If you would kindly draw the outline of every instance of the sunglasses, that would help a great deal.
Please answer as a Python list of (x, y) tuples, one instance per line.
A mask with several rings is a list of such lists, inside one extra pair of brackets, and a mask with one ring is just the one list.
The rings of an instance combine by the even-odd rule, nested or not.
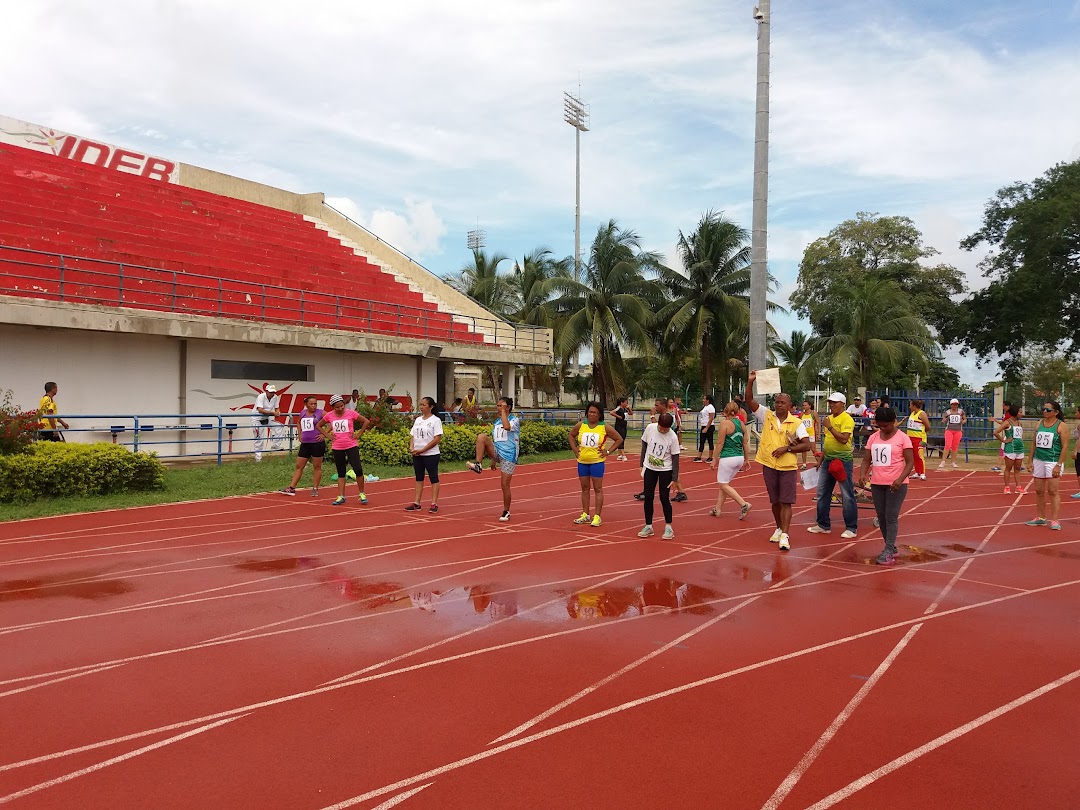
[(1050, 413), (1055, 412), (1055, 409), (1053, 408), (1044, 407), (1042, 410), (1045, 413)]

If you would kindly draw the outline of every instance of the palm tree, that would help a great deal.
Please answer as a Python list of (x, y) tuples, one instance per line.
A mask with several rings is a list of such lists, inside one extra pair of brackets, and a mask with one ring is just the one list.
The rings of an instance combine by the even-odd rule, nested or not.
[[(553, 279), (570, 277), (569, 259), (555, 259), (553, 254), (548, 248), (538, 247), (516, 264), (507, 281), (510, 291), (513, 310), (508, 313), (511, 320), (520, 323), (557, 330), (560, 324), (558, 314), (552, 304)], [(546, 390), (550, 388), (550, 379), (555, 370), (552, 366), (528, 366), (526, 370), (526, 378), (532, 391), (533, 407), (539, 407), (539, 390), (541, 386)]]
[(473, 263), (462, 267), (460, 271), (446, 280), (450, 285), (500, 317), (505, 317), (513, 306), (513, 292), (507, 276), (499, 273), (499, 265), (509, 259), (500, 253), (489, 256), (481, 249), (474, 249), (473, 254)]
[(820, 368), (848, 368), (852, 385), (857, 386), (872, 386), (877, 366), (883, 371), (906, 363), (925, 374), (928, 370), (927, 352), (932, 352), (934, 341), (926, 323), (911, 310), (908, 297), (895, 282), (868, 276), (844, 289), (834, 313), (834, 334), (820, 339), (819, 347), (805, 363)]
[(661, 301), (661, 291), (655, 283), (644, 279), (644, 268), (659, 266), (658, 255), (641, 250), (638, 236), (631, 231), (620, 229), (614, 219), (599, 228), (591, 247), (588, 260), (582, 269), (583, 280), (556, 278), (552, 286), (562, 294), (552, 305), (567, 318), (560, 331), (556, 350), (566, 358), (586, 348), (591, 348), (593, 360), (593, 384), (599, 401), (606, 409), (609, 399), (624, 382), (622, 352), (627, 349), (642, 353), (650, 352), (650, 331), (654, 318), (653, 313)]
[(657, 315), (663, 327), (662, 344), (667, 352), (679, 354), (698, 354), (701, 362), (701, 384), (704, 392), (712, 391), (715, 367), (728, 362), (736, 345), (741, 343), (749, 327), (749, 304), (751, 252), (748, 231), (725, 217), (720, 212), (708, 211), (701, 218), (695, 230), (688, 235), (679, 232), (677, 249), (683, 270), (659, 267), (659, 279), (673, 299)]

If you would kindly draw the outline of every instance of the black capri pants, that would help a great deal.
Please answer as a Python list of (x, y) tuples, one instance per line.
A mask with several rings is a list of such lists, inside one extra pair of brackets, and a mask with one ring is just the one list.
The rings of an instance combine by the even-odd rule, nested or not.
[(339, 478), (345, 478), (347, 471), (347, 467), (351, 466), (356, 475), (358, 481), (363, 481), (364, 476), (358, 447), (355, 446), (347, 449), (334, 449), (332, 452), (337, 471)]
[(708, 445), (710, 456), (714, 451), (715, 424), (712, 424), (707, 427), (706, 431), (699, 433), (698, 451), (699, 457), (706, 446), (706, 442)]
[(413, 456), (413, 462), (415, 477), (415, 481), (420, 482), (424, 480), (425, 473), (433, 485), (439, 483), (439, 465), (442, 454), (434, 454), (426, 456), (420, 455)]
[(659, 487), (659, 496), (666, 525), (671, 524), (673, 516), (669, 489), (673, 476), (673, 470), (659, 472), (646, 467), (644, 471), (644, 514), (646, 526), (652, 524), (654, 512), (654, 497), (657, 487)]

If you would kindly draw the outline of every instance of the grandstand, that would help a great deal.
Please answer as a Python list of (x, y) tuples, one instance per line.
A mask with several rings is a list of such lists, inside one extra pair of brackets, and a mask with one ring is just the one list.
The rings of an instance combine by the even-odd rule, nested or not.
[(371, 390), (397, 383), (399, 393), (452, 398), (454, 362), (505, 364), (505, 380), (514, 381), (513, 366), (551, 362), (551, 331), (505, 322), (325, 203), (323, 194), (297, 194), (0, 116), (0, 332), (9, 356), (25, 357), (10, 382), (22, 404), (35, 404), (45, 377), (62, 382), (81, 412), (115, 413), (117, 395), (140, 391), (140, 407), (178, 414), (220, 412), (224, 407), (242, 407), (267, 382), (293, 387), (297, 404), (302, 393), (326, 395), (359, 387)]

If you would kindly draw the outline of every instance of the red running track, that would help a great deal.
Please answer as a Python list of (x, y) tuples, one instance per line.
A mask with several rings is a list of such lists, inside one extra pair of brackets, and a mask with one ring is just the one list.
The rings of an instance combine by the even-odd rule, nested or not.
[(1064, 503), (1063, 532), (1026, 527), (1034, 496), (1003, 496), (994, 474), (955, 472), (912, 484), (901, 522), (902, 564), (890, 570), (870, 564), (882, 543), (865, 510), (855, 541), (806, 533), (814, 503), (801, 492), (789, 554), (766, 541), (772, 530), (758, 472), (741, 475), (735, 484), (756, 506), (747, 521), (707, 515), (716, 493), (711, 471), (695, 464), (684, 475), (691, 501), (676, 505), (676, 540), (636, 539), (641, 517), (635, 464), (610, 463), (602, 528), (574, 526), (579, 490), (570, 462), (520, 467), (510, 525), (497, 522), (501, 502), (495, 475), (448, 474), (439, 516), (405, 514), (413, 485), (404, 479), (369, 485), (370, 507), (331, 508), (329, 497), (263, 495), (12, 523), (0, 527), (0, 803), (32, 808), (618, 807), (756, 808), (1075, 807), (1080, 791), (1080, 723), (1080, 547), (1076, 500)]

